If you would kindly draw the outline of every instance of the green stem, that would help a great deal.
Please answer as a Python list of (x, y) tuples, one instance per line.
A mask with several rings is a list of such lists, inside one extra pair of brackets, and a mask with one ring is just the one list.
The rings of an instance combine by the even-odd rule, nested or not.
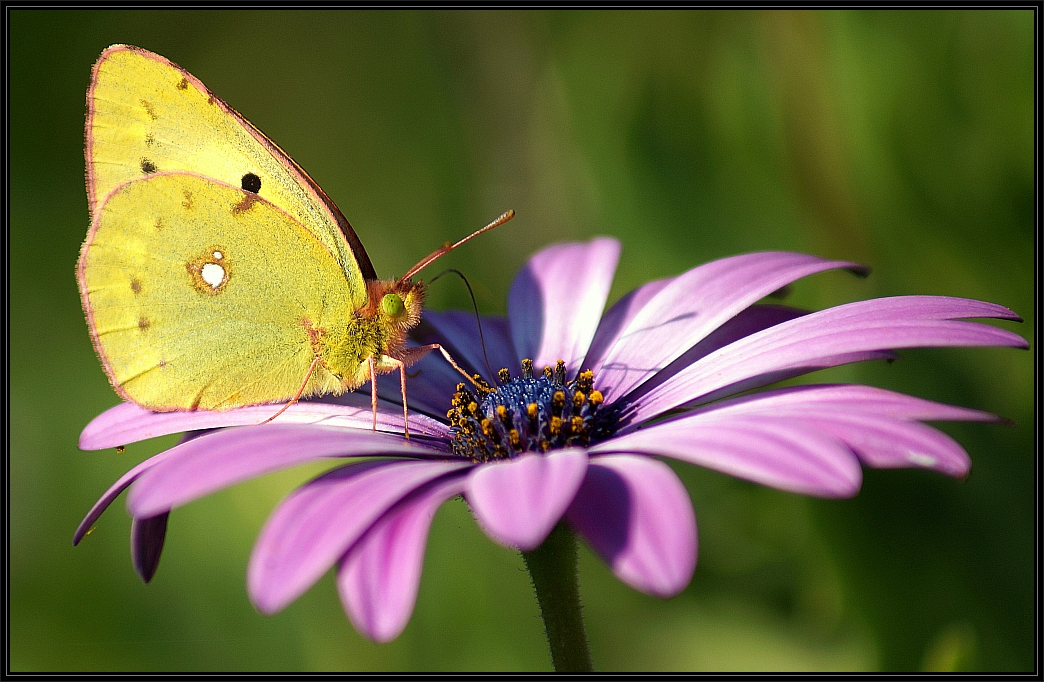
[(534, 586), (544, 622), (554, 668), (559, 672), (593, 672), (582, 615), (577, 576), (577, 546), (574, 534), (565, 524), (559, 523), (544, 542), (534, 550), (522, 554)]

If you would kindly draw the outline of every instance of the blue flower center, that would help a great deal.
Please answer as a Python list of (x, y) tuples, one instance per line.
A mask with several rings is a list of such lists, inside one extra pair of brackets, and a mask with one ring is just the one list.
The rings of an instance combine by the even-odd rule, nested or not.
[(616, 410), (604, 406), (602, 393), (593, 389), (594, 374), (589, 370), (582, 371), (574, 381), (566, 382), (565, 362), (559, 360), (555, 368), (545, 367), (541, 376), (534, 376), (532, 360), (527, 359), (522, 361), (522, 377), (511, 378), (508, 369), (498, 371), (499, 386), (491, 387), (476, 376), (481, 388), (458, 384), (447, 416), (451, 427), (453, 453), (478, 462), (510, 458), (525, 452), (545, 452), (553, 448), (590, 445), (611, 435), (617, 423)]

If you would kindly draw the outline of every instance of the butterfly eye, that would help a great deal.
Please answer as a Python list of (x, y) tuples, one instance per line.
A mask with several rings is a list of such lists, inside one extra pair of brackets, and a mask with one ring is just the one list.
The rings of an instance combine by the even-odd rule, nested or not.
[(381, 304), (382, 311), (389, 317), (396, 319), (402, 316), (405, 311), (405, 307), (400, 295), (393, 293), (385, 295), (382, 299)]

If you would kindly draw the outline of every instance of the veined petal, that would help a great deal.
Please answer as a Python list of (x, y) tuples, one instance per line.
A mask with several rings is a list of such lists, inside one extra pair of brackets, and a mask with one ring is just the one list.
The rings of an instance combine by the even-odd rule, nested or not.
[[(516, 377), (520, 371), (520, 364), (514, 348), (507, 317), (491, 316), (482, 316), (481, 338), (474, 314), (461, 311), (426, 311), (424, 318), (435, 334), (423, 338), (424, 343), (439, 343), (446, 347), (457, 362), (466, 370), (479, 373), (492, 380), (499, 368), (507, 368)], [(490, 367), (487, 368), (481, 341), (484, 337)], [(453, 371), (457, 383), (463, 379), (459, 373)], [(440, 354), (439, 360), (446, 363)], [(488, 376), (491, 370), (494, 376)]]
[(758, 300), (799, 278), (828, 269), (841, 268), (862, 272), (866, 269), (850, 262), (830, 261), (802, 254), (781, 252), (747, 254), (718, 260), (695, 268), (673, 279), (650, 299), (620, 330), (616, 341), (606, 353), (600, 367), (593, 367), (608, 403), (624, 395), (661, 370), (732, 317)]
[(616, 342), (623, 331), (652, 298), (672, 282), (674, 278), (666, 278), (646, 283), (622, 296), (602, 317), (597, 328), (588, 353), (581, 366), (585, 369), (601, 369), (605, 356)]
[(860, 487), (862, 474), (857, 458), (841, 440), (793, 420), (775, 417), (739, 415), (713, 420), (701, 415), (687, 415), (599, 443), (590, 448), (590, 453), (639, 453), (672, 457), (763, 485), (797, 493), (825, 497), (847, 497), (855, 494)]
[(465, 495), (480, 524), (489, 536), (499, 543), (527, 551), (535, 548), (541, 544), (567, 509), (583, 480), (587, 464), (587, 453), (581, 449), (561, 449), (542, 454), (522, 455), (513, 459), (482, 464), (467, 479)]
[(306, 484), (286, 497), (268, 519), (254, 547), (250, 560), (247, 577), (248, 591), (257, 609), (266, 614), (276, 613), (297, 598), (334, 564), (371, 525), (393, 505), (414, 490), (442, 475), (471, 465), (457, 462), (396, 460), (358, 463), (339, 468)]
[(710, 354), (679, 372), (635, 402), (632, 423), (637, 424), (670, 409), (718, 390), (763, 374), (823, 363), (823, 359), (874, 350), (913, 347), (1001, 346), (1025, 348), (1029, 345), (1017, 334), (992, 326), (958, 320), (962, 318), (983, 317), (1018, 319), (1016, 315), (1002, 306), (973, 300), (932, 296), (904, 296), (851, 303), (806, 315), (743, 338)]
[(859, 385), (813, 385), (779, 389), (733, 399), (700, 408), (682, 417), (692, 430), (703, 429), (738, 418), (751, 419), (785, 420), (838, 439), (854, 451), (865, 464), (878, 468), (917, 467), (931, 468), (953, 476), (964, 476), (971, 464), (967, 454), (952, 438), (929, 426), (919, 423), (924, 420), (956, 420), (999, 421), (998, 417), (989, 413), (934, 402), (882, 389)]
[(132, 519), (131, 536), (131, 546), (132, 562), (136, 571), (141, 579), (146, 583), (150, 582), (158, 566), (165, 538), (169, 513), (162, 513), (153, 517)]
[(408, 442), (399, 437), (369, 431), (308, 425), (289, 425), (270, 424), (253, 427), (226, 429), (185, 442), (167, 451), (169, 456), (141, 474), (128, 496), (128, 508), (134, 517), (153, 516), (237, 483), (268, 473), (318, 459), (333, 457), (391, 455), (422, 457), (445, 454), (420, 445), (416, 440)]
[(747, 415), (755, 414), (799, 416), (826, 411), (840, 415), (862, 413), (902, 420), (931, 421), (1003, 421), (999, 416), (983, 411), (936, 402), (876, 387), (856, 384), (821, 384), (788, 387), (760, 392), (753, 395), (744, 396), (701, 408), (692, 414)]
[(397, 504), (374, 523), (366, 533), (345, 555), (338, 574), (337, 583), (343, 606), (356, 629), (371, 640), (381, 643), (393, 640), (403, 631), (415, 606), (428, 532), (433, 518), (440, 504), (464, 491), (464, 476), (451, 474), (418, 490)]
[[(180, 432), (237, 426), (257, 425), (271, 417), (280, 409), (281, 405), (260, 405), (222, 411), (152, 412), (128, 401), (104, 412), (89, 423), (81, 434), (79, 448), (85, 450), (95, 450), (121, 446), (147, 439)], [(369, 396), (353, 395), (339, 397), (339, 403), (310, 401), (302, 401), (292, 405), (271, 424), (318, 424), (341, 427), (372, 428), (372, 411)], [(380, 402), (378, 406), (378, 431), (403, 434), (403, 418), (401, 406)], [(428, 416), (410, 414), (410, 432), (438, 437), (446, 433), (445, 427)]]
[(74, 532), (73, 545), (77, 545), (87, 533), (95, 522), (120, 493), (129, 486), (146, 471), (169, 457), (172, 450), (166, 450), (140, 463), (127, 472), (108, 488), (92, 507)]
[(579, 364), (587, 352), (603, 311), (620, 252), (619, 241), (608, 238), (597, 238), (585, 244), (564, 244), (548, 247), (533, 256), (514, 280), (509, 294), (508, 307), (512, 336), (519, 359), (530, 358), (538, 368), (547, 365), (554, 366), (559, 358), (564, 360), (571, 376), (580, 370)]
[(664, 598), (673, 596), (685, 588), (693, 575), (697, 554), (697, 536), (695, 516), (686, 490), (672, 470), (664, 463), (648, 457), (625, 455), (592, 457), (583, 483), (566, 515), (567, 520), (608, 564), (618, 578), (638, 590)]

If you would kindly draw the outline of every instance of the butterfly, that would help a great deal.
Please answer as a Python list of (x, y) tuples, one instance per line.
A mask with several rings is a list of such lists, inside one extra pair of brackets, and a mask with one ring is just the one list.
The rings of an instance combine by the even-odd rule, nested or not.
[(436, 349), (463, 373), (439, 344), (407, 348), (406, 335), (420, 320), (426, 286), (412, 278), (438, 257), (511, 218), (511, 210), (455, 244), (447, 244), (428, 255), (398, 279), (380, 280), (359, 238), (338, 208), (308, 174), (272, 141), (185, 70), (160, 55), (129, 45), (112, 45), (95, 62), (87, 98), (85, 145), (87, 190), (91, 222), (77, 265), (78, 285), (94, 348), (114, 389), (123, 398), (152, 411), (220, 410), (259, 404), (292, 403), (301, 398), (354, 390), (370, 380), (375, 429), (377, 412), (376, 375), (399, 370), (407, 438), (406, 367)]

